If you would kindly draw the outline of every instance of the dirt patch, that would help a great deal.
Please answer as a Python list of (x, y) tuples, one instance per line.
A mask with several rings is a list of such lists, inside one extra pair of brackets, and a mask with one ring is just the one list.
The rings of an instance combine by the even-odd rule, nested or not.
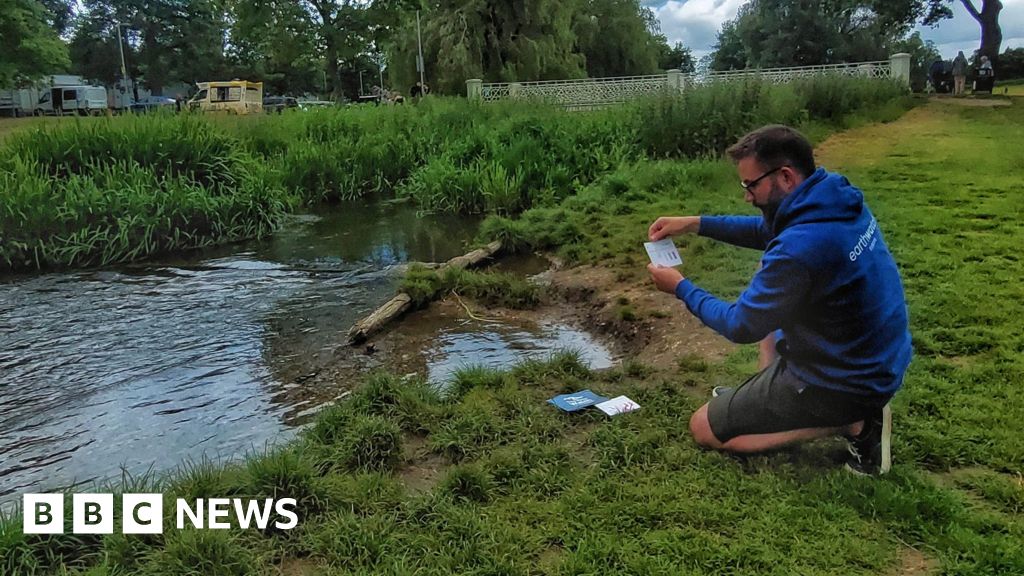
[(438, 483), (447, 467), (447, 463), (443, 457), (429, 450), (427, 439), (420, 436), (409, 436), (404, 440), (403, 449), (404, 453), (403, 457), (404, 463), (397, 471), (399, 478), (409, 493), (414, 494), (422, 494), (430, 491)]
[[(546, 285), (545, 303), (532, 311), (489, 308), (477, 302), (451, 295), (422, 309), (409, 313), (363, 344), (350, 347), (344, 340), (345, 326), (338, 327), (337, 335), (304, 363), (288, 362), (275, 372), (283, 383), (273, 396), (289, 408), (287, 418), (293, 425), (308, 422), (325, 403), (342, 397), (372, 371), (383, 370), (400, 375), (425, 374), (428, 368), (428, 356), (433, 353), (439, 336), (444, 330), (463, 325), (469, 330), (486, 329), (487, 321), (527, 332), (545, 323), (563, 324), (588, 333), (615, 358), (631, 358), (653, 368), (676, 368), (681, 357), (694, 357), (716, 361), (735, 350), (735, 346), (703, 325), (674, 297), (657, 291), (644, 274), (625, 275), (612, 269), (589, 266), (561, 269), (555, 261), (554, 268), (532, 277), (534, 281)], [(427, 485), (434, 480), (429, 470), (419, 470), (415, 464), (409, 470), (411, 485)]]
[(277, 568), (277, 573), (281, 576), (311, 576), (318, 572), (318, 566), (312, 560), (304, 559), (285, 559)]
[(920, 551), (911, 547), (903, 547), (900, 552), (899, 562), (892, 570), (888, 572), (889, 576), (924, 576), (937, 573), (939, 568), (939, 564), (937, 560), (927, 557)]
[(735, 350), (735, 346), (708, 328), (689, 312), (681, 302), (673, 296), (657, 291), (648, 280), (619, 280), (613, 270), (589, 266), (554, 271), (551, 275), (551, 288), (562, 300), (573, 304), (575, 320), (586, 329), (611, 339), (624, 354), (634, 357), (644, 364), (660, 368), (674, 367), (681, 356), (696, 356), (710, 360), (718, 360)]

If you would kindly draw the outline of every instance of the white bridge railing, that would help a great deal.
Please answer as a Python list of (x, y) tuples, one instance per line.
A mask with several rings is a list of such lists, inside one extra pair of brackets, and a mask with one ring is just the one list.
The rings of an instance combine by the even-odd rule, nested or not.
[(871, 78), (896, 78), (909, 86), (910, 56), (906, 54), (895, 54), (890, 60), (814, 66), (710, 72), (702, 75), (682, 73), (678, 70), (670, 70), (665, 74), (644, 76), (505, 83), (484, 83), (478, 79), (467, 80), (467, 96), (487, 102), (511, 99), (525, 99), (555, 102), (572, 109), (596, 107), (625, 102), (640, 97), (665, 91), (683, 91), (689, 86), (756, 78), (775, 84), (785, 83), (798, 79), (825, 75), (856, 76)]

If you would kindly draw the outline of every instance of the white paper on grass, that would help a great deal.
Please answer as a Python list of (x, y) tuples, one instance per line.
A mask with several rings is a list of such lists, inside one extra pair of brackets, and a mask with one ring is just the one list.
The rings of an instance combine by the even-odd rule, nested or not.
[(601, 403), (596, 404), (596, 407), (608, 415), (613, 416), (638, 410), (641, 407), (635, 402), (623, 395)]
[(659, 266), (671, 267), (681, 265), (682, 261), (677, 249), (671, 239), (667, 238), (656, 242), (646, 242), (644, 245), (652, 263)]

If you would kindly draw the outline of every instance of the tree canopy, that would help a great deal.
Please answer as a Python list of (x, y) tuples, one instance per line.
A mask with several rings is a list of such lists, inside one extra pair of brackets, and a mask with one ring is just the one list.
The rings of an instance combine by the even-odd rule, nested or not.
[[(721, 70), (760, 67), (793, 66), (874, 60), (887, 57), (901, 42), (909, 41), (908, 33), (917, 22), (931, 26), (952, 15), (951, 3), (958, 0), (751, 0), (742, 6), (734, 19), (725, 23), (720, 31), (712, 60), (712, 68)], [(1001, 31), (998, 24), (998, 15), (1003, 6), (999, 0), (983, 0), (980, 9), (970, 0), (959, 0), (982, 27), (981, 52), (995, 59), (1001, 43)]]
[(58, 35), (59, 27), (64, 24), (56, 18), (48, 15), (46, 7), (36, 0), (0, 0), (0, 12), (3, 16), (0, 20), (0, 87), (11, 87), (25, 83), (66, 68), (68, 64), (67, 47)]

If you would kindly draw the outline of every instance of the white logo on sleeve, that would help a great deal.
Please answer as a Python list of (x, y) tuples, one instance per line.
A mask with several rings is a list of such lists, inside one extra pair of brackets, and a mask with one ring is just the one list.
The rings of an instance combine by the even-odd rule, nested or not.
[(855, 262), (865, 250), (873, 250), (878, 240), (876, 233), (877, 231), (877, 220), (874, 217), (863, 234), (859, 236), (858, 241), (853, 247), (849, 253), (849, 258), (851, 262)]

